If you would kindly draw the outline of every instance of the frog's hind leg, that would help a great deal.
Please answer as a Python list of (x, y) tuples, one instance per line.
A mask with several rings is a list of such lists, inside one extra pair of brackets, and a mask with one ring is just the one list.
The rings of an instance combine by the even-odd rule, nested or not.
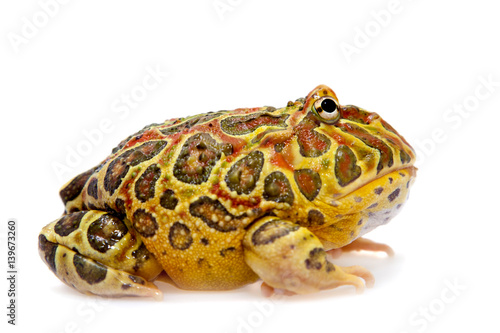
[(39, 252), (42, 259), (59, 279), (83, 293), (90, 293), (105, 296), (149, 296), (161, 299), (162, 294), (153, 283), (147, 281), (154, 279), (162, 270), (161, 266), (147, 249), (126, 219), (121, 219), (112, 214), (100, 211), (82, 211), (68, 214), (44, 227), (39, 236)]
[(384, 252), (390, 257), (394, 256), (394, 250), (388, 245), (381, 243), (375, 242), (371, 240), (364, 238), (360, 237), (355, 240), (349, 244), (343, 247), (329, 250), (326, 252), (333, 258), (338, 258), (343, 252), (362, 251), (380, 252)]
[(84, 210), (84, 206), (82, 198), (82, 192), (88, 180), (92, 175), (98, 167), (95, 167), (84, 172), (75, 177), (66, 183), (61, 189), (59, 193), (62, 201), (65, 206), (65, 213), (69, 213)]
[(353, 285), (358, 291), (362, 291), (364, 287), (373, 285), (374, 279), (370, 272), (360, 266), (342, 267), (337, 266), (328, 261), (324, 248), (320, 240), (307, 229), (296, 224), (273, 217), (265, 217), (251, 226), (245, 235), (243, 242), (246, 262), (265, 282), (262, 288), (264, 294), (270, 294), (269, 287), (281, 289), (298, 294), (304, 294), (345, 285)]

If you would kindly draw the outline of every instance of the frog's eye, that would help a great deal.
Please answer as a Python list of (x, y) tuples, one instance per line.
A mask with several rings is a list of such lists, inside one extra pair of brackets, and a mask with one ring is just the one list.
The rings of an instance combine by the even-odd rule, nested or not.
[(321, 119), (327, 123), (334, 123), (338, 121), (340, 117), (340, 113), (338, 109), (338, 105), (336, 100), (334, 98), (326, 96), (317, 100), (313, 105), (313, 110)]

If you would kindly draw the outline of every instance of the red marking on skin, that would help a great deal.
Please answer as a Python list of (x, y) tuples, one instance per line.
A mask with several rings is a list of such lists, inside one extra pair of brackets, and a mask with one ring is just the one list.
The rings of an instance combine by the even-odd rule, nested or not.
[(309, 194), (313, 193), (316, 189), (313, 178), (309, 174), (305, 173), (300, 173), (297, 178), (299, 185), (300, 188), (305, 192)]
[(244, 132), (249, 130), (252, 131), (259, 127), (260, 126), (264, 125), (271, 126), (276, 126), (283, 122), (283, 119), (280, 117), (275, 117), (264, 115), (260, 115), (255, 118), (247, 120), (244, 121), (236, 124), (235, 125), (233, 129), (237, 132)]
[[(380, 119), (380, 121), (385, 128), (396, 135), (397, 139), (401, 140), (402, 141), (413, 151), (413, 147), (407, 142), (405, 138), (398, 133), (391, 125), (382, 119)], [(399, 143), (398, 146), (403, 150), (404, 150), (402, 146)]]
[[(264, 138), (259, 145), (259, 147), (264, 148), (274, 147), (276, 144), (280, 144), (281, 142), (285, 147), (288, 145), (295, 135), (295, 134), (292, 128), (291, 128), (286, 129), (284, 128), (279, 130), (271, 132), (266, 133)], [(260, 134), (265, 133), (264, 131)]]
[(155, 184), (157, 180), (156, 178), (162, 173), (161, 172), (158, 168), (154, 171), (159, 171), (161, 173), (156, 173), (151, 171), (152, 169), (148, 168), (147, 171), (149, 171), (148, 173), (144, 172), (141, 176), (140, 180), (136, 183), (136, 188), (138, 185), (138, 191), (143, 194), (148, 193), (150, 190)]
[(288, 191), (288, 187), (286, 182), (278, 180), (276, 182), (278, 185), (280, 189), (280, 193), (286, 193)]
[[(130, 188), (134, 188), (131, 185), (133, 184), (138, 175), (137, 173), (136, 176), (129, 179), (123, 181), (119, 188), (118, 193), (120, 194), (119, 197), (123, 197), (125, 198), (124, 203), (125, 209), (128, 213), (131, 209), (136, 196), (132, 196), (134, 195), (129, 192), (131, 192)], [(110, 203), (113, 204), (114, 206), (114, 203)]]
[(175, 162), (175, 160), (173, 160), (173, 153), (169, 158), (169, 155), (172, 151), (176, 149), (182, 137), (181, 133), (174, 133), (176, 134), (169, 135), (168, 138), (169, 144), (161, 156), (159, 160), (160, 164), (165, 165), (169, 163), (170, 162)]
[(291, 135), (293, 135), (293, 131), (287, 131), (290, 135), (287, 140), (283, 140), (283, 132), (279, 132), (281, 136), (271, 136), (266, 138), (258, 147), (266, 148), (274, 147), (276, 144), (281, 143), (283, 144), (283, 150), (279, 153), (274, 151), (274, 149), (272, 148), (270, 162), (274, 165), (280, 168), (287, 169), (293, 171), (294, 157), (293, 151), (290, 143), (293, 138)]
[(363, 131), (358, 128), (351, 125), (352, 124), (344, 123), (340, 123), (337, 127), (345, 129), (348, 133), (353, 135), (361, 139), (365, 140), (371, 145), (381, 150), (386, 153), (389, 153), (388, 148), (383, 141), (367, 132)]
[(215, 119), (211, 121), (203, 124), (193, 126), (189, 132), (196, 132), (194, 133), (201, 132), (210, 133), (224, 143), (228, 143), (232, 144), (233, 148), (233, 154), (230, 156), (237, 156), (241, 151), (247, 144), (247, 143), (244, 139), (226, 135), (221, 129), (220, 126), (219, 119)]
[(171, 140), (171, 145), (167, 148), (166, 152), (168, 153), (169, 152), (179, 144), (181, 140), (181, 133), (176, 133), (176, 134), (168, 138), (172, 139)]
[(318, 150), (324, 152), (329, 146), (329, 142), (321, 140), (318, 132), (313, 130), (319, 126), (313, 120), (308, 115), (304, 120), (295, 127), (294, 130), (297, 134), (297, 138), (301, 145), (303, 149), (306, 153), (312, 150)]
[(302, 145), (305, 151), (308, 151), (316, 149), (322, 151), (324, 151), (328, 146), (325, 142), (319, 139), (317, 135), (311, 130), (312, 131), (306, 131), (300, 132), (298, 136), (299, 136), (302, 143)]
[(276, 138), (270, 137), (266, 137), (261, 143), (259, 146), (259, 147), (266, 148), (273, 146), (281, 140), (276, 140)]
[(380, 118), (378, 114), (371, 112), (361, 110), (357, 107), (352, 105), (348, 105), (346, 106), (342, 106), (339, 108), (343, 119), (355, 120), (359, 120), (361, 122), (365, 124), (369, 124), (373, 121), (379, 118)]
[(348, 123), (338, 123), (337, 127), (344, 129), (348, 133), (366, 142), (371, 146), (376, 148), (380, 150), (381, 154), (381, 160), (384, 167), (389, 165), (390, 159), (391, 161), (392, 151), (389, 146), (380, 139), (374, 136), (358, 127)]
[(332, 138), (340, 145), (352, 146), (353, 144), (353, 142), (351, 141), (347, 142), (345, 137), (337, 133), (333, 132), (327, 134)]
[(185, 129), (182, 131), (167, 135), (166, 137), (171, 141), (172, 141), (172, 145), (175, 145), (179, 143), (183, 135), (189, 133), (190, 129)]
[(284, 149), (281, 153), (277, 153), (273, 152), (270, 159), (270, 163), (278, 167), (278, 168), (285, 169), (292, 171), (294, 170), (293, 161), (293, 155), (291, 151), (291, 149), (284, 148)]
[(130, 140), (122, 149), (123, 150), (124, 150), (133, 146), (139, 143), (152, 140), (157, 140), (164, 139), (165, 135), (162, 134), (155, 129), (150, 129), (139, 135), (138, 139), (135, 137)]
[(355, 164), (355, 161), (352, 160), (350, 155), (348, 154), (343, 154), (342, 157), (344, 158), (338, 160), (339, 171), (345, 176), (343, 177), (348, 177), (348, 176), (352, 170), (353, 164)]
[(365, 124), (370, 124), (373, 122), (378, 120), (389, 133), (378, 133), (379, 135), (385, 137), (383, 138), (392, 143), (402, 150), (406, 150), (403, 144), (405, 144), (413, 150), (413, 149), (405, 139), (389, 124), (385, 121), (376, 113), (362, 110), (355, 106), (350, 105), (348, 106), (342, 106), (340, 109), (342, 116), (342, 118), (355, 121), (359, 121)]

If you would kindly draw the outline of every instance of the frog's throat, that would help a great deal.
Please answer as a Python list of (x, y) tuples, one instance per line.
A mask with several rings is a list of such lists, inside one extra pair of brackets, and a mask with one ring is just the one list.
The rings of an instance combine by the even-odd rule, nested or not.
[(416, 176), (417, 168), (413, 166), (406, 167), (394, 170), (371, 181), (360, 186), (356, 189), (342, 196), (334, 197), (330, 201), (325, 203), (345, 213), (352, 212), (356, 212), (368, 210), (372, 207), (380, 209), (386, 208), (390, 208), (407, 200), (408, 193)]

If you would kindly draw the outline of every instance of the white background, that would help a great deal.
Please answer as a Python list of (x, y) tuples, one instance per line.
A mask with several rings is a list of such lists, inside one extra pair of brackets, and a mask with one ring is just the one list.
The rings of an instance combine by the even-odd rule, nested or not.
[[(8, 331), (65, 332), (131, 331), (148, 330), (163, 332), (315, 332), (481, 332), (499, 332), (498, 241), (499, 234), (498, 193), (500, 77), (499, 18), (493, 1), (413, 1), (407, 0), (319, 1), (210, 0), (198, 1), (67, 1), (3, 1), (0, 7), (0, 52), (1, 168), (0, 215), (1, 227), (0, 265), (6, 273), (6, 223), (10, 217), (18, 220), (18, 326), (6, 325), (7, 286), (4, 273), (0, 274), (0, 322)], [(335, 262), (341, 265), (362, 264), (374, 273), (377, 284), (360, 296), (348, 287), (316, 294), (269, 301), (261, 297), (258, 284), (230, 292), (189, 292), (160, 283), (165, 295), (162, 303), (147, 299), (106, 299), (81, 295), (58, 281), (37, 256), (37, 238), (40, 228), (62, 214), (63, 207), (58, 196), (59, 187), (70, 178), (100, 162), (120, 140), (148, 124), (199, 112), (268, 105), (279, 107), (306, 94), (319, 83), (327, 84), (335, 90), (342, 104), (354, 104), (380, 114), (414, 145), (420, 156), (418, 177), (409, 201), (402, 213), (390, 224), (370, 233), (369, 238), (390, 244), (398, 254), (393, 258), (366, 253), (347, 255)], [(160, 70), (160, 83), (140, 95), (148, 70)], [(126, 107), (122, 99), (134, 93), (133, 107)], [(93, 133), (93, 144), (84, 134)]]

